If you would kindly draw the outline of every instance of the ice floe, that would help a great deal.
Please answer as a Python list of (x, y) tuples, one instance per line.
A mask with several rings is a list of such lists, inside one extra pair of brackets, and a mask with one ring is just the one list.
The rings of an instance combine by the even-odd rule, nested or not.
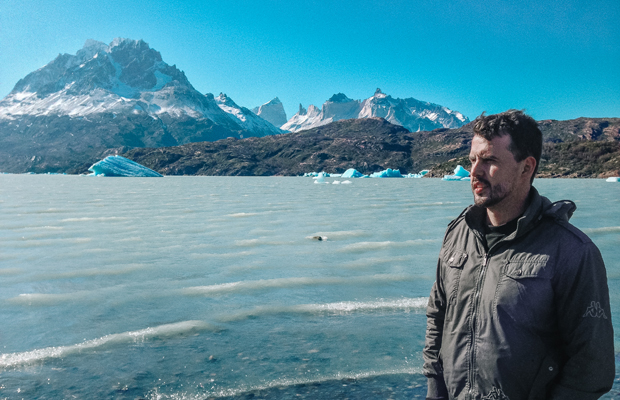
[(323, 172), (322, 172), (318, 174), (318, 175), (315, 179), (315, 184), (325, 184), (330, 183), (325, 180), (325, 179), (327, 176), (327, 174)]
[(453, 175), (444, 175), (443, 179), (441, 180), (448, 181), (470, 181), (470, 175), (469, 171), (465, 170), (461, 165), (457, 165), (457, 166), (454, 171)]
[[(423, 170), (416, 174), (410, 174), (402, 175), (398, 169), (394, 169), (388, 168), (382, 171), (373, 173), (369, 175), (366, 175), (360, 172), (353, 168), (348, 168), (344, 173), (340, 174), (333, 174), (323, 173), (325, 177), (357, 178), (421, 178), (427, 174), (430, 170)], [(303, 174), (306, 177), (317, 177), (320, 173), (313, 172)], [(345, 181), (341, 183), (348, 182)]]
[(410, 173), (404, 176), (406, 178), (421, 178), (425, 176), (425, 175), (429, 173), (429, 170), (423, 170), (416, 174), (412, 174)]
[(398, 169), (394, 170), (390, 169), (392, 168), (387, 168), (386, 170), (378, 172), (373, 173), (369, 176), (372, 178), (404, 178)]
[(610, 177), (606, 179), (606, 182), (620, 182), (620, 177)]
[(357, 178), (366, 177), (368, 176), (361, 173), (355, 169), (353, 168), (349, 168), (351, 169), (347, 169), (341, 176), (343, 178)]
[(117, 156), (109, 156), (93, 165), (88, 169), (93, 173), (89, 175), (111, 177), (161, 177), (164, 176), (142, 165), (121, 156), (115, 155)]

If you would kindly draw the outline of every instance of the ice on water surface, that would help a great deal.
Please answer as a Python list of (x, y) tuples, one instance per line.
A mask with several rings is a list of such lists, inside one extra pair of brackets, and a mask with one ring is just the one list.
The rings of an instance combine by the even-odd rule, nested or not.
[(465, 170), (461, 165), (457, 165), (457, 166), (454, 171), (453, 175), (445, 175), (442, 179), (442, 180), (447, 181), (469, 181), (470, 179), (470, 175), (469, 171)]
[(370, 175), (370, 177), (375, 178), (375, 177), (382, 178), (401, 178), (403, 177), (398, 169), (394, 170), (390, 169), (392, 168), (387, 168), (386, 170), (378, 172), (376, 172)]
[(356, 178), (363, 177), (366, 176), (355, 169), (354, 168), (350, 168), (343, 173), (341, 177), (344, 178)]
[(416, 174), (414, 174), (410, 173), (405, 176), (407, 178), (421, 178), (423, 177), (431, 171), (427, 170), (423, 170)]
[(93, 173), (90, 175), (112, 177), (161, 177), (164, 176), (142, 165), (121, 156), (116, 155), (114, 156), (109, 156), (93, 165), (88, 169)]

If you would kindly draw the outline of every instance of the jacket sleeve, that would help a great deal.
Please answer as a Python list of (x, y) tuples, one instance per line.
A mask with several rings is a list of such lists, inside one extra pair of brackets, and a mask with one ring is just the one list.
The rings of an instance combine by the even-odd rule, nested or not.
[(612, 388), (615, 375), (614, 344), (606, 270), (599, 250), (591, 241), (587, 240), (574, 248), (568, 249), (561, 258), (561, 263), (557, 265), (554, 280), (554, 293), (558, 316), (558, 325), (561, 336), (563, 351), (559, 379), (551, 391), (550, 399), (578, 399), (582, 400), (597, 399)]
[(425, 344), (423, 352), (424, 363), (423, 372), (428, 379), (428, 383), (427, 400), (441, 400), (448, 399), (447, 391), (443, 375), (443, 369), (439, 354), (442, 343), (442, 339), (444, 320), (446, 305), (446, 297), (442, 282), (441, 263), (441, 257), (437, 266), (436, 280), (431, 291), (427, 308), (427, 326)]

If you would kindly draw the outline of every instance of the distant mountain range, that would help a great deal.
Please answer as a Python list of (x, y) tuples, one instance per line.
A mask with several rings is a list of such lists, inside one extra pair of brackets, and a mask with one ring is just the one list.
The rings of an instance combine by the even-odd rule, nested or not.
[[(364, 100), (353, 100), (341, 93), (335, 94), (319, 108), (311, 105), (306, 109), (300, 105), (298, 112), (288, 120), (278, 97), (251, 110), (237, 104), (223, 92), (217, 96), (199, 93), (178, 68), (163, 61), (161, 55), (142, 40), (116, 39), (110, 45), (90, 40), (75, 55), (61, 54), (45, 66), (20, 80), (8, 96), (0, 101), (0, 172), (54, 172), (83, 173), (94, 163), (110, 154), (122, 154), (164, 174), (249, 175), (295, 175), (313, 171), (341, 172), (351, 167), (368, 174), (384, 168), (400, 169), (404, 172), (417, 172), (421, 169), (432, 169), (431, 176), (447, 173), (459, 163), (466, 164), (471, 134), (469, 119), (458, 112), (439, 105), (410, 98), (403, 99), (393, 98), (377, 89), (374, 95)], [(545, 137), (545, 151), (540, 172), (546, 176), (599, 176), (617, 171), (620, 175), (620, 159), (618, 155), (620, 119), (581, 119), (567, 121), (539, 121)]]
[(299, 112), (292, 117), (286, 124), (282, 125), (281, 129), (293, 132), (309, 129), (346, 119), (356, 119), (378, 117), (386, 119), (390, 123), (402, 126), (413, 132), (420, 131), (426, 131), (441, 128), (457, 128), (469, 122), (469, 119), (458, 112), (436, 104), (420, 101), (413, 98), (402, 99), (394, 98), (377, 89), (373, 96), (363, 101), (350, 99), (343, 93), (336, 94), (323, 104), (321, 110), (312, 105), (306, 110), (300, 105)]
[(18, 82), (10, 94), (0, 101), (0, 172), (79, 172), (106, 155), (124, 152), (132, 148), (170, 146), (229, 138), (260, 137), (311, 128), (339, 120), (353, 118), (384, 117), (389, 121), (412, 130), (422, 130), (440, 127), (455, 127), (467, 122), (467, 118), (442, 106), (410, 99), (394, 99), (378, 91), (374, 96), (364, 101), (352, 100), (341, 94), (335, 95), (319, 109), (311, 105), (307, 112), (300, 107), (300, 112), (287, 121), (282, 103), (277, 98), (253, 110), (240, 106), (223, 93), (218, 96), (198, 92), (178, 68), (163, 61), (160, 53), (141, 40), (116, 39), (109, 45), (89, 39), (75, 55), (61, 54), (44, 67), (29, 74)]
[[(131, 150), (124, 156), (166, 175), (254, 175), (259, 176), (276, 175), (293, 176), (311, 172), (341, 173), (352, 167), (365, 174), (376, 172), (389, 168), (398, 169), (403, 173), (416, 173), (423, 169), (432, 170), (427, 176), (438, 177), (452, 173), (457, 164), (469, 168), (468, 156), (473, 132), (473, 123), (454, 129), (438, 129), (431, 131), (411, 132), (403, 127), (389, 123), (383, 118), (342, 120), (307, 130), (282, 135), (250, 138), (241, 140), (229, 139), (213, 142), (193, 143), (175, 147), (151, 149), (145, 148)], [(581, 118), (567, 121), (539, 121), (544, 139), (544, 148), (538, 177), (597, 177), (620, 176), (620, 118), (606, 119)]]

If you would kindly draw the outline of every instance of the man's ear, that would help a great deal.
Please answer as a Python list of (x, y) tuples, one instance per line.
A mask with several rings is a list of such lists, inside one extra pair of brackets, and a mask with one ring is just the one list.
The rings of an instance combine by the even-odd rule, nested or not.
[(527, 174), (529, 179), (534, 172), (536, 165), (536, 160), (533, 156), (529, 156), (524, 160), (523, 169), (523, 174)]

